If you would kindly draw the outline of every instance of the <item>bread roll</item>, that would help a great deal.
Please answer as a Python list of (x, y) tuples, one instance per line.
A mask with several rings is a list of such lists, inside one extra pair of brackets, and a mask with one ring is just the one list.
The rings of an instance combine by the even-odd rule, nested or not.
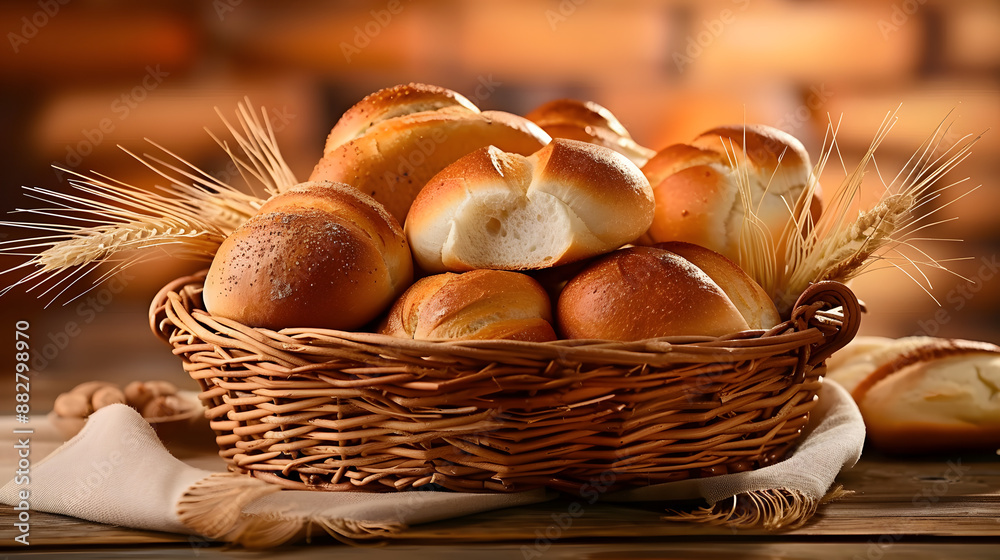
[[(740, 240), (745, 211), (738, 180), (742, 177), (752, 197), (751, 205), (771, 239), (779, 271), (784, 265), (784, 246), (780, 242), (792, 216), (792, 210), (808, 202), (813, 220), (818, 219), (821, 208), (818, 185), (812, 198), (804, 202), (807, 184), (815, 182), (808, 153), (795, 137), (774, 128), (762, 125), (717, 127), (700, 135), (689, 144), (672, 145), (662, 150), (642, 168), (653, 189), (656, 205), (655, 217), (643, 242), (685, 241), (711, 249), (736, 262), (741, 263)], [(738, 169), (737, 162), (746, 163), (745, 172)]]
[(349, 185), (322, 182), (312, 182), (297, 186), (268, 200), (255, 215), (233, 232), (220, 246), (207, 275), (203, 296), (206, 308), (211, 314), (235, 320), (249, 326), (277, 329), (285, 327), (309, 327), (351, 330), (366, 324), (387, 308), (411, 283), (413, 272), (411, 255), (400, 225), (375, 201)]
[(769, 329), (782, 321), (775, 305), (763, 288), (758, 284), (735, 263), (718, 253), (700, 246), (683, 242), (656, 243), (655, 247), (676, 253), (696, 266), (708, 275), (725, 293), (746, 321), (750, 329)]
[(423, 278), (414, 283), (392, 307), (379, 332), (394, 336), (417, 339), (505, 339), (540, 342), (557, 339), (553, 328), (550, 300), (545, 292), (533, 279), (521, 273), (493, 270), (475, 270), (461, 274), (445, 273)]
[(608, 109), (592, 101), (581, 101), (573, 99), (558, 99), (543, 104), (526, 115), (528, 119), (536, 123), (553, 138), (563, 138), (584, 141), (613, 149), (626, 156), (639, 167), (643, 166), (656, 152), (635, 142), (628, 131)]
[[(880, 450), (896, 453), (919, 453), (970, 450), (994, 450), (1000, 447), (1000, 346), (981, 342), (920, 337), (913, 337), (876, 349), (871, 355), (869, 373), (861, 376), (857, 367), (848, 370), (856, 381), (851, 391), (865, 421), (869, 443)], [(838, 369), (830, 371), (831, 379), (843, 378)]]
[(624, 156), (610, 149), (574, 140), (558, 139), (528, 157), (491, 147), (478, 150), (454, 163), (433, 178), (415, 200), (404, 226), (418, 265), (428, 272), (457, 271), (485, 268), (512, 270), (538, 269), (571, 262), (610, 251), (636, 239), (648, 226), (652, 218), (653, 200), (649, 185), (637, 167)]
[[(523, 154), (532, 154), (551, 140), (541, 128), (523, 117), (500, 111), (481, 111), (459, 95), (439, 88), (431, 91), (412, 85), (396, 87), (390, 93), (378, 92), (347, 112), (330, 133), (326, 153), (313, 170), (309, 181), (324, 180), (352, 185), (382, 203), (393, 217), (402, 224), (413, 200), (427, 181), (443, 168), (476, 149), (493, 145), (503, 150)], [(370, 127), (367, 118), (375, 119)]]
[(714, 337), (747, 330), (749, 325), (720, 286), (698, 267), (675, 253), (654, 247), (627, 247), (600, 258), (566, 285), (557, 301), (557, 321), (563, 338), (596, 339), (627, 341), (666, 336), (701, 335)]
[(325, 144), (324, 155), (329, 154), (337, 148), (363, 135), (373, 126), (386, 120), (414, 113), (434, 111), (449, 107), (462, 108), (473, 113), (478, 113), (479, 109), (470, 101), (459, 93), (438, 86), (415, 83), (381, 89), (367, 96), (344, 113), (332, 129)]

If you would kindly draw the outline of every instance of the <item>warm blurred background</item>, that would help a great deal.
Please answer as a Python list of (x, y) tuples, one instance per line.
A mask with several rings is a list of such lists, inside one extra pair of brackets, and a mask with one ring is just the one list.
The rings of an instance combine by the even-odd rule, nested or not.
[[(878, 170), (889, 179), (949, 113), (954, 126), (945, 143), (990, 129), (971, 154), (942, 184), (970, 178), (942, 195), (939, 205), (958, 198), (939, 215), (959, 218), (926, 231), (927, 236), (963, 240), (923, 244), (934, 258), (972, 257), (947, 265), (960, 276), (929, 272), (939, 306), (902, 272), (890, 269), (870, 272), (853, 285), (870, 310), (863, 323), (863, 333), (896, 336), (919, 333), (1000, 341), (998, 273), (1000, 142), (1000, 3), (993, 0), (724, 0), (378, 1), (360, 2), (214, 0), (206, 1), (38, 0), (2, 3), (0, 28), (8, 39), (0, 55), (3, 211), (34, 204), (20, 193), (22, 185), (66, 190), (66, 177), (51, 170), (53, 164), (152, 186), (152, 177), (115, 145), (140, 153), (151, 149), (147, 136), (218, 177), (233, 177), (224, 155), (203, 128), (224, 132), (214, 107), (230, 117), (243, 95), (268, 110), (284, 155), (300, 178), (306, 176), (320, 155), (324, 137), (341, 112), (371, 91), (406, 81), (422, 81), (456, 89), (484, 108), (524, 113), (546, 100), (566, 96), (597, 101), (613, 111), (641, 144), (658, 149), (720, 124), (760, 121), (796, 135), (818, 157), (828, 121), (839, 122), (838, 142), (844, 163), (851, 170), (886, 115), (898, 108), (898, 123), (878, 151)], [(145, 309), (160, 285), (199, 264), (164, 262), (135, 271), (119, 294), (102, 287), (83, 299), (45, 309), (33, 295), (16, 290), (3, 297), (1, 327), (9, 335), (16, 319), (30, 320), (36, 351), (36, 410), (46, 410), (47, 393), (79, 375), (124, 379), (168, 377), (186, 384), (170, 351), (147, 331)], [(822, 182), (834, 189), (844, 173), (839, 157), (833, 157)], [(865, 186), (876, 196), (881, 186), (874, 171)], [(981, 184), (981, 189), (963, 198), (957, 196)], [(22, 232), (3, 230), (8, 239)]]

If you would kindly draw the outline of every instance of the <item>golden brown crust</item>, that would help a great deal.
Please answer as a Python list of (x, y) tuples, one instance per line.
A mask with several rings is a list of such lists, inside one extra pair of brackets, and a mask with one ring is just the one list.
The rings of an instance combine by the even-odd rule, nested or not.
[(656, 152), (635, 142), (631, 135), (618, 119), (606, 108), (594, 102), (571, 99), (558, 99), (547, 102), (532, 111), (525, 116), (536, 123), (552, 137), (583, 141), (613, 149), (626, 156), (638, 166), (644, 165)]
[(716, 252), (698, 245), (684, 242), (667, 242), (654, 245), (654, 247), (664, 249), (679, 255), (696, 266), (708, 275), (725, 293), (746, 321), (750, 329), (770, 329), (781, 321), (780, 315), (773, 302), (761, 286), (754, 281), (748, 274), (733, 261)]
[(311, 327), (349, 330), (358, 328), (376, 318), (412, 281), (412, 261), (401, 228), (375, 201), (348, 186), (328, 183), (312, 183), (297, 187), (268, 201), (258, 213), (233, 232), (221, 245), (206, 277), (204, 296), (206, 308), (212, 314), (235, 320), (250, 326), (278, 329), (286, 327)]
[(417, 339), (505, 339), (540, 342), (555, 340), (556, 336), (551, 324), (552, 318), (550, 300), (542, 288), (530, 277), (514, 272), (491, 270), (475, 270), (461, 274), (445, 273), (423, 278), (414, 283), (393, 305), (379, 330), (382, 334)]
[(964, 340), (960, 339), (940, 339), (928, 338), (918, 347), (909, 349), (880, 364), (852, 390), (852, 395), (858, 403), (863, 401), (871, 389), (878, 383), (888, 377), (912, 365), (926, 363), (943, 358), (967, 355), (978, 353), (991, 353), (1000, 354), (1000, 347), (986, 342)]
[(535, 152), (549, 141), (548, 135), (528, 120), (509, 113), (490, 111), (474, 113), (462, 107), (447, 107), (439, 110), (415, 113), (388, 119), (373, 125), (362, 135), (334, 149), (318, 162), (310, 177), (311, 181), (322, 180), (347, 183), (378, 200), (402, 224), (407, 212), (417, 194), (430, 178), (450, 164), (474, 150), (492, 145), (507, 151), (526, 155)]
[[(752, 204), (757, 217), (774, 244), (774, 259), (779, 270), (784, 266), (783, 232), (792, 217), (792, 209), (798, 210), (808, 203), (814, 222), (822, 208), (819, 185), (813, 177), (808, 153), (796, 138), (780, 130), (762, 125), (716, 127), (703, 133), (687, 144), (676, 144), (663, 149), (642, 168), (653, 188), (657, 207), (653, 223), (642, 241), (647, 244), (665, 241), (686, 241), (704, 246), (740, 263), (740, 240), (745, 213), (740, 193), (741, 181), (753, 198)], [(801, 200), (810, 183), (815, 187), (814, 196), (808, 201)]]
[(557, 321), (563, 338), (605, 339), (625, 341), (667, 336), (692, 335), (719, 336), (747, 330), (748, 325), (723, 291), (708, 275), (675, 253), (651, 247), (631, 247), (616, 251), (597, 260), (564, 287), (557, 303)]
[(459, 108), (476, 114), (480, 110), (470, 101), (459, 93), (439, 86), (417, 83), (409, 83), (382, 89), (368, 95), (345, 112), (331, 130), (324, 149), (324, 155), (328, 154), (338, 147), (362, 135), (371, 127), (385, 120), (419, 112), (434, 111), (448, 107)]
[(971, 450), (993, 450), (1000, 444), (1000, 347), (986, 342), (928, 337), (906, 337), (901, 339), (861, 340), (865, 350), (839, 362), (829, 376), (849, 388), (864, 418), (870, 444), (881, 451), (908, 454)]

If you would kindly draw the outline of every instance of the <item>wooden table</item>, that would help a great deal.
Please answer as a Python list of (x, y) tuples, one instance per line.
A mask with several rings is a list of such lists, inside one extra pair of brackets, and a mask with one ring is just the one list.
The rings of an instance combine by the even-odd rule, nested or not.
[(1000, 458), (992, 454), (893, 459), (867, 450), (860, 463), (837, 479), (851, 495), (824, 506), (806, 527), (782, 533), (735, 532), (725, 527), (710, 527), (663, 521), (658, 510), (607, 504), (590, 505), (567, 527), (558, 527), (552, 517), (566, 511), (571, 501), (567, 499), (412, 527), (381, 546), (351, 547), (322, 534), (308, 544), (291, 545), (264, 552), (232, 548), (197, 537), (124, 529), (41, 512), (32, 512), (30, 547), (13, 542), (14, 510), (9, 506), (0, 506), (0, 554), (25, 553), (30, 558), (293, 558), (300, 559), (323, 558), (419, 558), (491, 560), (495, 558), (550, 559), (589, 558), (739, 558), (961, 559), (1000, 558)]

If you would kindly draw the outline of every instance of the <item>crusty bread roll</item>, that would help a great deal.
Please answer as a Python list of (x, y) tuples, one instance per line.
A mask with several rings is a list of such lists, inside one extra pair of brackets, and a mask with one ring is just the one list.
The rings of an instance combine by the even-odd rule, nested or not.
[(361, 136), (373, 126), (385, 120), (420, 112), (436, 111), (447, 107), (462, 108), (473, 113), (478, 113), (479, 109), (465, 97), (452, 90), (428, 84), (411, 83), (382, 89), (368, 95), (344, 113), (332, 129), (325, 144), (324, 155), (329, 154), (337, 148)]
[(775, 305), (763, 288), (758, 284), (741, 268), (735, 263), (721, 254), (698, 245), (684, 242), (665, 242), (654, 245), (654, 247), (667, 250), (679, 255), (696, 266), (708, 275), (725, 293), (746, 321), (750, 329), (769, 329), (782, 321)]
[(206, 309), (214, 315), (231, 319), (250, 326), (277, 329), (285, 327), (310, 327), (351, 330), (366, 324), (382, 312), (410, 285), (413, 275), (412, 259), (401, 226), (376, 201), (351, 186), (325, 182), (310, 182), (295, 187), (268, 200), (255, 215), (233, 232), (220, 246), (207, 275), (203, 296)]
[(494, 270), (475, 270), (459, 274), (446, 273), (425, 277), (414, 283), (394, 304), (379, 330), (382, 334), (415, 339), (504, 339), (540, 342), (555, 340), (556, 335), (551, 323), (552, 317), (550, 300), (541, 286), (527, 275), (514, 272)]
[[(762, 125), (717, 127), (700, 135), (690, 143), (668, 146), (647, 162), (643, 169), (653, 189), (656, 202), (656, 215), (643, 242), (686, 241), (717, 251), (737, 263), (741, 263), (740, 240), (745, 211), (739, 187), (740, 173), (750, 190), (754, 211), (771, 239), (779, 271), (784, 265), (783, 231), (792, 219), (792, 210), (808, 202), (813, 220), (818, 219), (821, 208), (818, 185), (815, 181), (808, 153), (796, 138), (775, 128)], [(804, 202), (806, 187), (811, 182), (816, 184), (816, 195)], [(738, 169), (737, 162), (745, 163), (745, 172)]]
[(830, 378), (844, 383), (850, 390), (864, 418), (870, 444), (883, 451), (897, 453), (917, 453), (971, 450), (994, 450), (1000, 447), (1000, 347), (983, 342), (925, 337), (908, 337), (879, 345), (866, 352), (857, 354), (828, 372)]
[(417, 264), (427, 272), (458, 271), (485, 268), (513, 270), (537, 269), (571, 262), (610, 251), (634, 240), (646, 230), (652, 218), (653, 200), (649, 184), (638, 168), (624, 156), (610, 149), (574, 140), (557, 139), (528, 157), (491, 147), (478, 150), (449, 166), (430, 181), (414, 202), (404, 225)]
[(563, 138), (584, 141), (613, 149), (623, 154), (640, 167), (656, 154), (655, 150), (642, 146), (636, 142), (628, 131), (616, 117), (605, 107), (595, 102), (570, 99), (556, 99), (543, 104), (528, 113), (526, 117), (536, 123), (553, 138)]
[(557, 303), (557, 322), (563, 337), (574, 339), (638, 340), (655, 337), (689, 335), (719, 336), (747, 330), (749, 325), (722, 288), (698, 267), (675, 253), (660, 248), (635, 246), (622, 249), (600, 258), (569, 282), (562, 291)]
[[(500, 111), (482, 111), (453, 92), (411, 84), (395, 88), (389, 93), (377, 92), (345, 113), (331, 133), (324, 156), (316, 165), (309, 179), (346, 183), (375, 198), (402, 224), (416, 194), (432, 176), (461, 157), (477, 149), (492, 145), (507, 151), (531, 155), (551, 139), (542, 129), (526, 118)], [(375, 121), (369, 126), (368, 117)]]

